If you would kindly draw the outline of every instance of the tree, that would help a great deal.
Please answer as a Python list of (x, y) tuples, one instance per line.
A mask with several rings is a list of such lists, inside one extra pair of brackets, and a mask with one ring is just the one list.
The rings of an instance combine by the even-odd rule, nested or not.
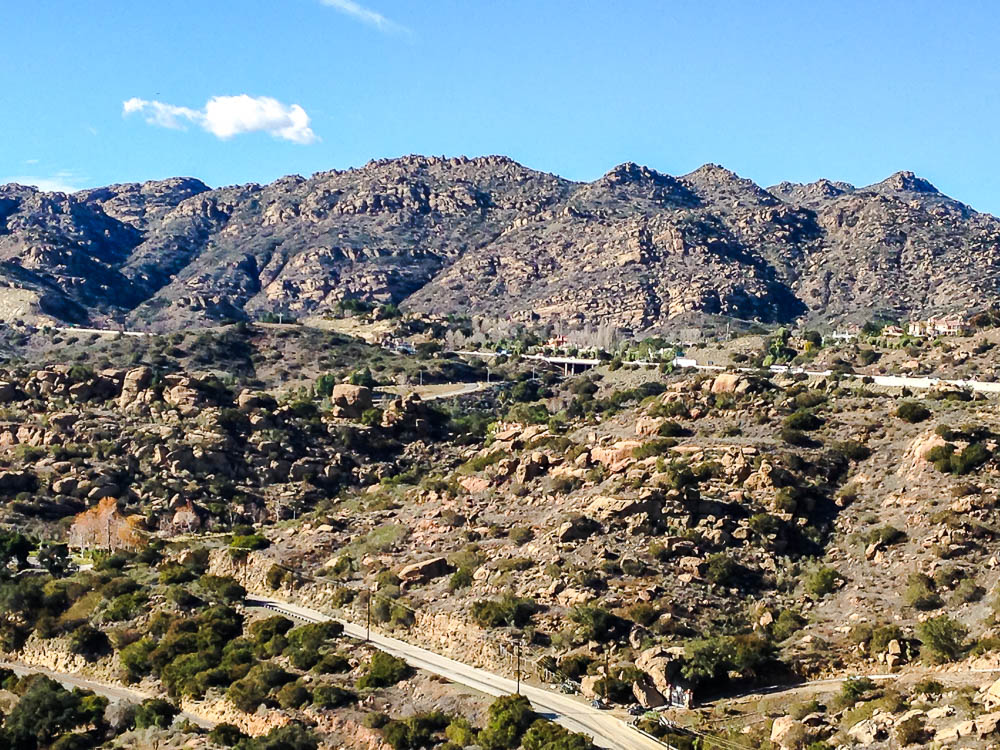
[(151, 727), (166, 728), (172, 724), (174, 718), (178, 715), (179, 711), (175, 706), (166, 700), (154, 698), (145, 700), (136, 709), (135, 718), (136, 728), (143, 729)]
[(539, 718), (530, 725), (522, 740), (523, 750), (593, 750), (594, 746), (591, 740), (585, 735), (577, 733), (572, 733), (555, 723), (543, 718)]
[(23, 567), (26, 563), (28, 555), (33, 546), (30, 541), (19, 532), (0, 531), (0, 566), (8, 566), (13, 560), (19, 568)]
[(126, 646), (120, 651), (119, 658), (120, 664), (126, 672), (126, 678), (128, 682), (136, 682), (149, 673), (151, 668), (149, 657), (155, 647), (155, 643), (148, 636)]
[(918, 423), (923, 421), (931, 416), (931, 411), (918, 402), (912, 401), (905, 401), (900, 403), (896, 410), (896, 416), (910, 423)]
[(52, 542), (40, 545), (37, 554), (39, 565), (55, 578), (62, 578), (66, 573), (69, 566), (69, 557), (68, 548), (66, 544)]
[(232, 578), (227, 576), (219, 576), (205, 574), (199, 580), (200, 586), (204, 589), (211, 599), (227, 604), (234, 604), (243, 601), (246, 595), (246, 589)]
[(216, 744), (231, 747), (247, 737), (239, 728), (232, 724), (226, 723), (217, 724), (210, 732), (208, 736), (210, 741)]
[(511, 750), (518, 747), (524, 734), (531, 724), (538, 718), (526, 697), (519, 695), (498, 697), (491, 705), (488, 712), (489, 717), (486, 725), (479, 735), (479, 743), (486, 750)]
[(77, 515), (69, 531), (68, 538), (70, 546), (83, 549), (136, 550), (143, 548), (147, 542), (142, 528), (143, 518), (134, 515), (126, 517), (119, 512), (116, 498), (106, 497), (101, 499), (97, 505)]
[(241, 740), (236, 746), (236, 750), (317, 750), (319, 743), (314, 733), (310, 730), (298, 723), (293, 723), (273, 729), (265, 736)]
[(392, 686), (409, 676), (412, 670), (403, 660), (378, 650), (373, 655), (367, 671), (358, 681), (358, 687), (362, 689)]
[(918, 624), (916, 628), (916, 635), (930, 659), (938, 663), (954, 661), (960, 658), (965, 651), (965, 639), (968, 633), (967, 629), (959, 623), (946, 615), (940, 615)]
[[(50, 678), (40, 675), (34, 675), (26, 679), (32, 681), (4, 722), (4, 735), (9, 747), (26, 750), (49, 746), (56, 737), (81, 725), (95, 720), (97, 709), (103, 716), (103, 709), (107, 704), (107, 700), (79, 691), (70, 692)], [(83, 704), (85, 696), (96, 699)]]
[(69, 640), (69, 647), (72, 653), (82, 655), (90, 659), (94, 658), (108, 651), (110, 644), (106, 635), (101, 631), (88, 624), (82, 624), (70, 633)]

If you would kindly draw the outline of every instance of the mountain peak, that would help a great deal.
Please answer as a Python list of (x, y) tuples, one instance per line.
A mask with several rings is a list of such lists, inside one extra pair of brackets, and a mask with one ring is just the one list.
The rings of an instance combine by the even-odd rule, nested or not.
[(659, 183), (674, 182), (673, 178), (648, 167), (630, 161), (618, 165), (607, 172), (600, 180), (608, 184), (621, 184), (643, 182), (652, 182)]
[(882, 181), (871, 186), (871, 188), (883, 188), (895, 191), (915, 192), (924, 193), (939, 194), (940, 192), (934, 185), (927, 180), (916, 175), (911, 171), (899, 171)]

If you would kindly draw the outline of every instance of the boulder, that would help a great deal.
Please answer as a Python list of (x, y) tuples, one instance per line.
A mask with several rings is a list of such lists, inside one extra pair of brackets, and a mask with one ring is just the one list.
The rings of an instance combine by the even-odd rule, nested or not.
[(477, 494), (486, 491), (491, 485), (490, 481), (484, 477), (472, 476), (469, 476), (460, 478), (459, 483), (465, 490), (471, 494)]
[(69, 432), (78, 420), (78, 415), (71, 412), (61, 412), (50, 415), (48, 418), (49, 423), (61, 433), (65, 433)]
[(656, 436), (660, 428), (666, 420), (661, 417), (640, 416), (636, 421), (635, 432), (638, 437), (649, 437)]
[(633, 682), (632, 688), (633, 694), (638, 702), (643, 708), (652, 709), (663, 706), (667, 703), (664, 698), (652, 683), (651, 679), (644, 677)]
[(581, 693), (584, 697), (592, 699), (595, 698), (600, 697), (596, 690), (597, 683), (602, 679), (602, 675), (586, 675), (581, 678)]
[(745, 379), (743, 376), (737, 373), (720, 373), (713, 382), (711, 388), (711, 393), (734, 393), (741, 381)]
[(120, 408), (128, 408), (136, 404), (139, 400), (139, 394), (148, 387), (152, 380), (153, 374), (152, 370), (148, 367), (143, 366), (128, 371), (124, 376), (118, 403)]
[(580, 517), (566, 521), (560, 525), (556, 532), (557, 539), (561, 542), (567, 542), (583, 540), (590, 536), (598, 530), (601, 526), (595, 521), (585, 517)]
[(1000, 677), (986, 689), (983, 695), (982, 701), (987, 710), (990, 711), (1000, 706)]
[(633, 454), (634, 449), (642, 445), (642, 441), (634, 440), (622, 440), (611, 446), (603, 446), (593, 447), (590, 452), (590, 457), (592, 461), (603, 464), (613, 473), (621, 472), (635, 461)]
[(36, 479), (34, 475), (26, 471), (0, 471), (0, 492), (7, 493), (13, 493), (32, 490), (36, 484)]
[(15, 401), (22, 400), (25, 396), (16, 385), (8, 382), (0, 382), (0, 403), (9, 403)]
[(237, 397), (237, 405), (240, 410), (247, 411), (258, 409), (273, 409), (277, 405), (275, 399), (267, 393), (248, 389), (243, 389)]
[(770, 737), (770, 742), (782, 749), (791, 750), (800, 746), (806, 734), (806, 729), (803, 723), (787, 715), (776, 718), (772, 725)]
[(601, 496), (596, 497), (587, 507), (584, 512), (588, 516), (603, 522), (615, 519), (619, 519), (642, 513), (658, 515), (660, 511), (660, 504), (652, 494), (648, 494), (644, 497), (636, 498)]
[(656, 689), (662, 695), (669, 695), (672, 687), (672, 682), (680, 665), (679, 660), (683, 653), (679, 654), (661, 647), (656, 646), (641, 652), (635, 661), (636, 668), (646, 673)]
[(549, 460), (547, 455), (538, 451), (522, 456), (515, 473), (515, 481), (522, 484), (543, 475), (549, 467)]
[(334, 417), (352, 419), (359, 419), (364, 412), (372, 408), (372, 390), (365, 386), (359, 386), (348, 384), (336, 384), (333, 389), (331, 396), (332, 412)]
[(399, 571), (398, 576), (402, 582), (409, 583), (422, 583), (447, 574), (451, 571), (451, 567), (447, 562), (446, 558), (440, 556), (405, 566)]

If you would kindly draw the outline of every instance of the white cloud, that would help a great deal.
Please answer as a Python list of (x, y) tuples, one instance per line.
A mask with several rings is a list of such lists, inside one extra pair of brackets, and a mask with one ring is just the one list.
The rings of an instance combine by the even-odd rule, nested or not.
[(29, 186), (33, 186), (45, 192), (55, 192), (72, 193), (82, 189), (78, 178), (74, 173), (67, 171), (62, 171), (50, 176), (13, 176), (0, 179), (0, 184), (14, 183)]
[(236, 135), (255, 132), (265, 132), (277, 138), (300, 144), (309, 144), (320, 140), (309, 126), (310, 118), (299, 104), (285, 105), (272, 97), (253, 97), (243, 94), (235, 96), (213, 96), (201, 110), (133, 97), (123, 103), (123, 116), (141, 114), (147, 123), (166, 128), (183, 130), (191, 123), (222, 139), (228, 139)]
[(407, 28), (394, 22), (377, 12), (363, 6), (353, 0), (320, 0), (323, 4), (364, 23), (372, 26), (383, 32), (409, 32)]

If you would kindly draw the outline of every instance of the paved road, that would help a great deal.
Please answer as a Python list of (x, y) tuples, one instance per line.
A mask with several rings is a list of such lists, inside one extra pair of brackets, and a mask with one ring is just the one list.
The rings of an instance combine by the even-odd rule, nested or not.
[[(875, 385), (887, 387), (904, 387), (920, 389), (930, 389), (944, 385), (970, 389), (977, 392), (992, 393), (1000, 393), (1000, 382), (940, 378), (885, 375), (867, 375), (858, 373), (840, 374), (840, 377), (858, 379), (870, 377)], [(692, 368), (700, 371), (717, 372), (728, 370), (736, 372), (761, 373), (761, 369), (744, 367), (736, 368), (718, 365), (700, 364), (693, 358), (674, 358), (672, 365), (678, 368)], [(525, 355), (524, 359), (544, 362), (557, 365), (589, 367), (601, 364), (600, 360), (569, 357), (551, 357), (540, 355)], [(768, 369), (769, 374), (804, 374), (811, 377), (827, 377), (833, 374), (833, 370), (811, 371), (802, 368), (777, 365)], [(456, 351), (455, 354), (490, 358), (500, 356), (494, 352)], [(630, 365), (654, 367), (662, 363), (652, 361), (638, 360), (624, 363)]]
[[(10, 669), (19, 675), (42, 673), (69, 689), (78, 688), (91, 691), (114, 701), (121, 701), (133, 703), (139, 703), (153, 696), (138, 690), (97, 682), (75, 674), (59, 672), (41, 667), (23, 665), (19, 663), (0, 661), (0, 667)], [(201, 716), (187, 712), (180, 712), (179, 717), (206, 728), (212, 728), (217, 723)]]
[(56, 327), (53, 329), (60, 332), (69, 333), (107, 335), (122, 335), (132, 337), (146, 337), (154, 335), (146, 332), (122, 330), (89, 328), (71, 327)]
[[(426, 389), (431, 386), (414, 386), (408, 392), (417, 392), (423, 401), (428, 401), (448, 399), (481, 391), (499, 384), (495, 380), (489, 383), (483, 382), (437, 384), (438, 387), (448, 386), (445, 391), (421, 393), (421, 389)], [(375, 395), (382, 398), (391, 399), (403, 394), (383, 389), (376, 389)]]
[[(581, 698), (522, 683), (520, 692), (527, 697), (539, 713), (556, 721), (571, 731), (584, 733), (592, 737), (599, 747), (627, 750), (664, 750), (665, 745), (636, 731), (615, 715), (592, 707)], [(496, 696), (514, 694), (517, 688), (515, 681), (482, 669), (476, 668), (402, 641), (373, 632), (371, 634), (371, 643), (383, 651), (403, 659), (413, 666), (489, 695)], [(307, 622), (319, 622), (338, 619), (329, 617), (317, 611), (272, 598), (256, 596), (247, 599), (248, 606), (263, 606), (278, 613)], [(336, 620), (343, 624), (347, 635), (362, 640), (366, 637), (365, 627), (343, 620)]]

